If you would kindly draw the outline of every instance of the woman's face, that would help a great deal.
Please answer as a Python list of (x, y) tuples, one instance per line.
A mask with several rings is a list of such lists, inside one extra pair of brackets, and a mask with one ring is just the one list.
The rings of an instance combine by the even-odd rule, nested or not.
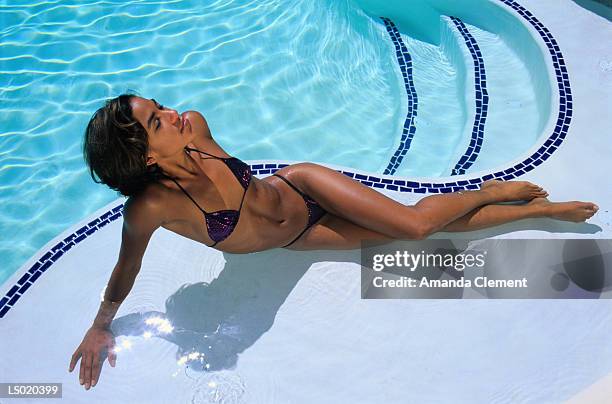
[(184, 148), (190, 143), (192, 143), (195, 136), (193, 129), (188, 119), (188, 113), (179, 114), (177, 111), (161, 105), (151, 98), (151, 100), (139, 97), (132, 97), (130, 102), (134, 116), (145, 129), (148, 135), (148, 145), (147, 164), (159, 163), (180, 153), (183, 153)]

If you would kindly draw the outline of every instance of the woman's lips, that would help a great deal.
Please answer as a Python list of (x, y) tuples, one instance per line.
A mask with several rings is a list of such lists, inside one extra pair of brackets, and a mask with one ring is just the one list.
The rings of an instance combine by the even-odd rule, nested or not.
[(190, 123), (186, 116), (186, 113), (182, 114), (182, 126), (180, 131), (182, 134), (185, 128), (186, 124), (189, 124), (190, 126)]

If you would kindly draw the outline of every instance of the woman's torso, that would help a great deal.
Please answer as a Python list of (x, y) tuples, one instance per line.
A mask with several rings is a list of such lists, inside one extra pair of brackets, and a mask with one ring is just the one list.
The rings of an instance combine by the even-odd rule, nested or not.
[[(188, 151), (200, 170), (193, 178), (180, 180), (180, 184), (206, 213), (225, 209), (238, 210), (243, 193), (244, 197), (238, 221), (231, 234), (214, 246), (221, 251), (236, 253), (244, 253), (264, 250), (283, 246), (293, 239), (303, 228), (307, 220), (306, 208), (301, 198), (292, 190), (281, 184), (281, 179), (271, 176), (260, 179), (253, 176), (246, 191), (227, 165), (220, 159), (203, 159), (200, 153)], [(188, 238), (210, 246), (214, 241), (208, 231), (203, 212), (195, 204), (171, 179), (162, 179), (159, 183), (153, 184), (144, 192), (155, 192), (161, 195), (165, 209), (165, 215), (162, 227)], [(188, 146), (221, 158), (230, 157), (213, 139), (202, 136)], [(283, 172), (292, 171), (290, 167), (283, 168)]]

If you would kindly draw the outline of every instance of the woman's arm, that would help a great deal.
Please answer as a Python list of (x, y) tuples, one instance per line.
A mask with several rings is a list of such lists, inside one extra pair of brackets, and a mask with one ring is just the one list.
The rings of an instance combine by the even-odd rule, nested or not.
[(86, 389), (96, 384), (105, 358), (103, 354), (108, 353), (108, 359), (111, 366), (115, 366), (116, 356), (113, 351), (114, 345), (114, 337), (110, 329), (110, 325), (119, 307), (130, 291), (139, 272), (143, 255), (154, 231), (163, 224), (163, 209), (160, 198), (153, 198), (149, 193), (149, 198), (143, 195), (137, 199), (130, 198), (124, 205), (124, 221), (122, 231), (122, 241), (118, 261), (114, 268), (106, 288), (103, 300), (91, 327), (87, 332), (81, 343), (72, 356), (69, 371), (71, 372), (81, 357), (80, 383), (85, 385)]
[(118, 260), (108, 282), (100, 309), (92, 324), (101, 326), (109, 326), (119, 306), (128, 295), (140, 270), (142, 259), (149, 241), (154, 231), (163, 224), (161, 198), (155, 198), (150, 191), (148, 194), (137, 198), (129, 198), (124, 205), (124, 219), (122, 231), (122, 241)]

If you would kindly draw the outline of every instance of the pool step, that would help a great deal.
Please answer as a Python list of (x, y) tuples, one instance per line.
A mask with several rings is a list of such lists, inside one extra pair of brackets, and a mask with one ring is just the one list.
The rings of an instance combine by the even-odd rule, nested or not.
[[(438, 176), (446, 171), (450, 160), (454, 155), (455, 145), (460, 142), (460, 133), (455, 129), (464, 123), (464, 118), (457, 97), (455, 70), (438, 46), (430, 44), (400, 33), (394, 22), (390, 18), (381, 17), (394, 46), (396, 63), (399, 67), (400, 79), (406, 93), (405, 104), (402, 99), (402, 114), (405, 118), (402, 126), (383, 172), (387, 175), (396, 175), (421, 176), (425, 175)], [(439, 118), (443, 110), (443, 119)]]
[(408, 50), (402, 39), (399, 31), (394, 23), (389, 18), (381, 17), (384, 23), (388, 33), (395, 47), (397, 59), (401, 70), (408, 101), (408, 109), (403, 128), (400, 143), (384, 172), (385, 176), (394, 174), (409, 149), (416, 130), (416, 119), (418, 108), (418, 96), (414, 85), (413, 76), (413, 68), (412, 59)]
[(407, 109), (402, 131), (383, 174), (427, 177), (454, 176), (499, 166), (523, 153), (535, 140), (541, 118), (531, 112), (538, 109), (533, 81), (524, 63), (500, 35), (466, 23), (460, 17), (440, 15), (440, 44), (428, 44), (401, 33), (391, 18), (381, 17), (394, 46), (406, 93)]
[[(466, 96), (473, 101), (474, 109), (468, 109), (469, 112), (467, 120), (473, 122), (469, 139), (469, 143), (459, 160), (455, 165), (450, 174), (453, 175), (460, 175), (465, 173), (468, 168), (470, 168), (478, 157), (481, 150), (484, 137), (484, 132), (488, 111), (489, 101), (489, 97), (487, 89), (487, 80), (484, 60), (478, 43), (462, 20), (456, 17), (441, 17), (448, 22), (449, 26), (453, 25), (452, 29), (457, 32), (464, 41), (464, 49), (467, 49), (466, 60), (472, 59), (473, 63), (473, 68), (471, 69), (466, 66)], [(469, 91), (471, 81), (473, 84), (474, 92)]]

